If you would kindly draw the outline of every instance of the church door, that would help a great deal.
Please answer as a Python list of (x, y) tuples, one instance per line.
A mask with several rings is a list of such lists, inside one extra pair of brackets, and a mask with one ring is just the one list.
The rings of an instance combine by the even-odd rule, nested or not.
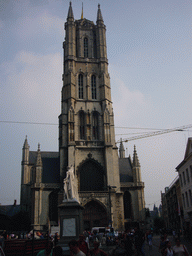
[(107, 227), (108, 224), (107, 219), (107, 213), (105, 209), (102, 205), (97, 202), (93, 200), (92, 201), (86, 204), (83, 212), (84, 228), (84, 229), (89, 230), (91, 230), (92, 227)]

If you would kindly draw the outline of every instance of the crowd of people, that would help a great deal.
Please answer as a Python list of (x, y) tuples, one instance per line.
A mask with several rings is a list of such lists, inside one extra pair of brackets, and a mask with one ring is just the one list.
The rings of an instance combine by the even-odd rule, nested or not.
[[(99, 233), (95, 232), (93, 233), (86, 231), (80, 235), (78, 240), (71, 240), (68, 245), (70, 253), (70, 256), (130, 256), (151, 255), (153, 243), (153, 234), (151, 230), (144, 232), (140, 229), (136, 227), (136, 228), (125, 231), (127, 232), (113, 233)], [(162, 256), (188, 256), (190, 255), (185, 245), (181, 244), (180, 238), (174, 235), (172, 241), (175, 241), (175, 245), (172, 247), (171, 241), (167, 238), (167, 234), (160, 235), (159, 250)], [(62, 248), (59, 244), (58, 246), (59, 236), (57, 232), (52, 237), (51, 234), (48, 238), (49, 241), (46, 248), (38, 253), (37, 256), (59, 256), (64, 254)], [(35, 239), (41, 239), (45, 238), (42, 233), (37, 231), (35, 234)], [(144, 252), (144, 245), (148, 245), (148, 249)], [(0, 255), (4, 256), (0, 249)], [(9, 238), (14, 239), (10, 234)], [(105, 250), (100, 249), (101, 245)], [(27, 236), (28, 240), (32, 237)], [(109, 247), (109, 245), (113, 245)]]
[(161, 236), (161, 238), (159, 246), (159, 251), (161, 252), (162, 256), (187, 256), (192, 255), (191, 253), (190, 255), (185, 245), (181, 244), (181, 242), (180, 237), (175, 237), (175, 235), (173, 232), (173, 240), (175, 240), (175, 244), (176, 245), (172, 246), (171, 241), (167, 238), (167, 234), (165, 232), (165, 234)]

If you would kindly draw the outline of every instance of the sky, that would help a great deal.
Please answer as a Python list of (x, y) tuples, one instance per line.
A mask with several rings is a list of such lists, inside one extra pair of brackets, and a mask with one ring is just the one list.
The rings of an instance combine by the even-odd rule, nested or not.
[[(192, 136), (192, 105), (191, 66), (192, 62), (191, 47), (192, 4), (191, 0), (110, 0), (83, 0), (83, 17), (96, 23), (98, 4), (100, 4), (102, 14), (107, 31), (107, 49), (115, 123), (116, 141), (121, 138), (129, 141), (123, 144), (126, 150), (126, 156), (132, 155), (135, 144), (140, 163), (142, 180), (145, 184), (145, 197), (146, 207), (152, 209), (154, 205), (158, 206), (161, 202), (161, 191), (171, 183), (177, 175), (175, 168), (183, 160), (188, 137)], [(19, 205), (20, 199), (21, 165), (23, 143), (27, 134), (30, 150), (36, 151), (40, 142), (42, 151), (58, 151), (58, 117), (61, 111), (62, 67), (63, 57), (64, 25), (68, 14), (69, 1), (63, 0), (22, 0), (18, 1), (10, 0), (0, 0), (0, 7), (0, 148), (0, 204), (5, 205), (13, 204), (15, 198)], [(191, 125), (182, 131), (176, 131), (142, 139), (129, 140), (129, 138), (145, 133)], [(75, 20), (81, 18), (82, 1), (72, 0), (72, 6)]]

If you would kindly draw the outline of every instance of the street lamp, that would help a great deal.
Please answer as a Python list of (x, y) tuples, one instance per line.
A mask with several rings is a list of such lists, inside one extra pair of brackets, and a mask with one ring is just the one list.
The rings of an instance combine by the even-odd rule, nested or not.
[(111, 207), (111, 189), (116, 188), (116, 186), (109, 186), (111, 185), (107, 186), (109, 190), (109, 226), (112, 227), (112, 220)]

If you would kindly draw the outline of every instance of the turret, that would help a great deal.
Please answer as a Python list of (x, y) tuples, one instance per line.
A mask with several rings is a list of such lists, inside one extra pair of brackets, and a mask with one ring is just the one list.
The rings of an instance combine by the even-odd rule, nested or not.
[(27, 210), (28, 208), (28, 202), (29, 188), (28, 184), (29, 185), (31, 180), (30, 179), (29, 159), (29, 148), (30, 148), (28, 143), (27, 136), (26, 137), (23, 146), (22, 150), (22, 154), (21, 171), (21, 186), (20, 199), (20, 203), (23, 210)]
[(40, 149), (40, 144), (38, 144), (37, 156), (36, 163), (36, 183), (41, 183), (42, 181), (42, 161)]
[(27, 136), (26, 136), (23, 146), (22, 150), (22, 154), (21, 171), (21, 184), (26, 184), (30, 182), (29, 167), (28, 169), (29, 159), (29, 148), (30, 148), (28, 143)]
[(76, 42), (75, 29), (75, 25), (73, 13), (71, 1), (68, 12), (67, 21), (65, 24), (65, 28), (66, 32), (65, 41), (63, 45), (64, 50), (64, 54), (65, 58), (64, 59), (68, 58), (73, 59), (76, 54)]
[(99, 58), (104, 61), (107, 61), (107, 57), (106, 40), (106, 26), (104, 24), (103, 18), (101, 12), (100, 5), (98, 5), (97, 18), (97, 48), (98, 58)]
[(141, 176), (140, 165), (139, 160), (137, 155), (136, 146), (134, 145), (133, 161), (133, 176), (134, 182), (141, 182)]
[(122, 140), (122, 138), (120, 142), (119, 153), (119, 157), (121, 158), (125, 158), (125, 151), (124, 146)]
[(68, 11), (67, 21), (69, 22), (70, 21), (74, 21), (74, 17), (72, 8), (72, 4), (70, 0), (69, 10)]
[(22, 164), (28, 164), (29, 162), (29, 148), (30, 148), (28, 143), (27, 136), (26, 137), (23, 145), (22, 152), (23, 150), (22, 155)]

